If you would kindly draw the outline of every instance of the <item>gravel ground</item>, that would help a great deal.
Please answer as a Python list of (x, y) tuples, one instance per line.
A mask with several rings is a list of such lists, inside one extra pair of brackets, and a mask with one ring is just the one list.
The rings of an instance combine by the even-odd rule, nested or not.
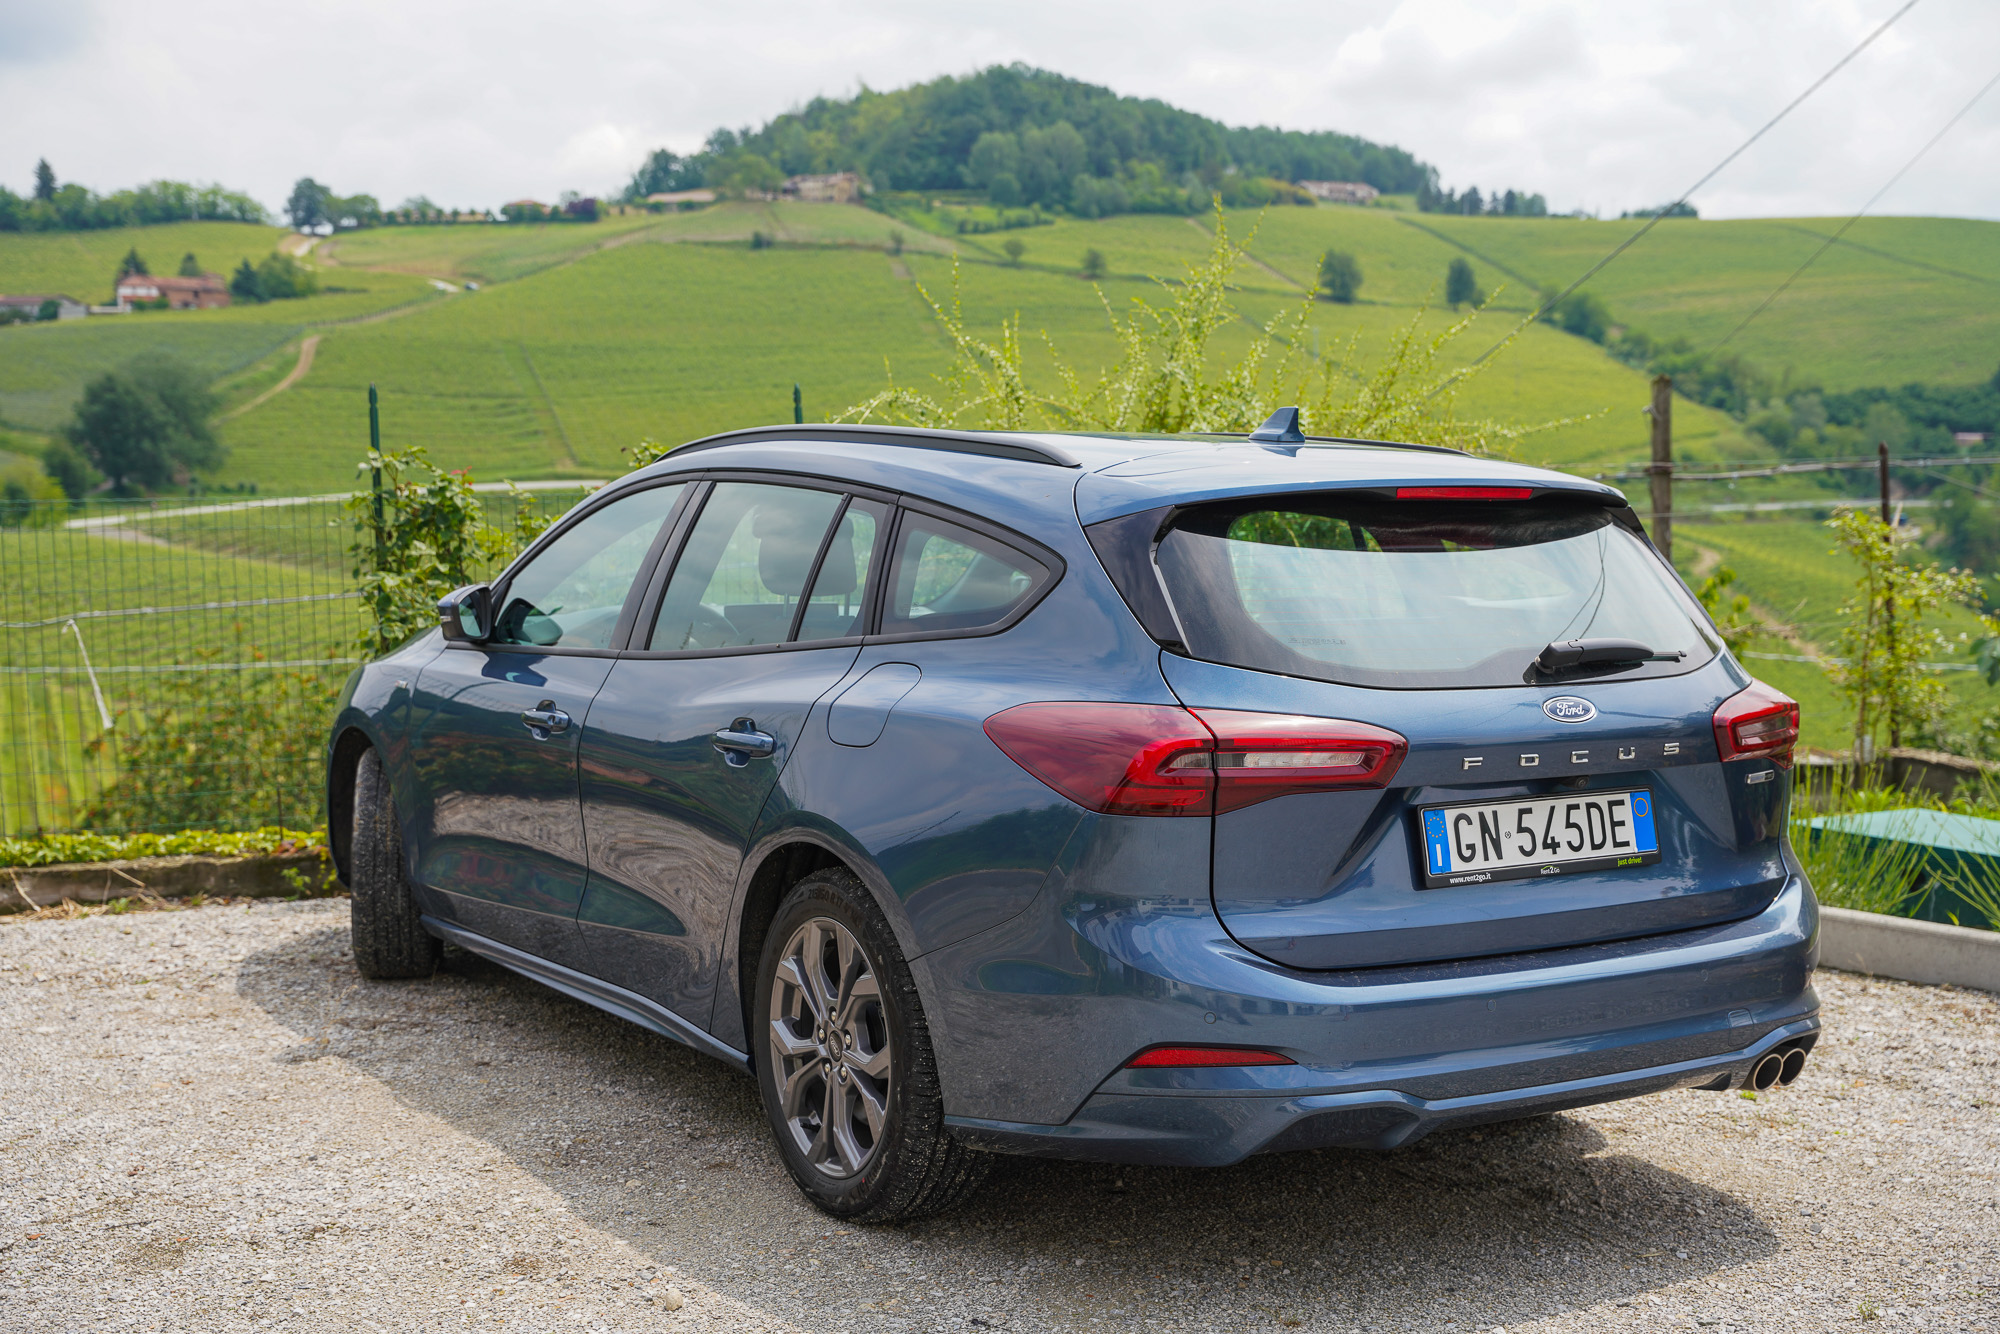
[(804, 1206), (777, 1165), (751, 1083), (681, 1048), (465, 956), (425, 983), (362, 983), (347, 960), (344, 899), (5, 924), (0, 940), (0, 1329), (11, 1330), (744, 1330), (1509, 1330), (1825, 1330), (1879, 1317), (1887, 1329), (1990, 1330), (2000, 1326), (2000, 1222), (1995, 1186), (2000, 1006), (1991, 995), (1822, 974), (1828, 1034), (1798, 1086), (1756, 1101), (1694, 1090), (1431, 1140), (1396, 1155), (1327, 1152), (1265, 1157), (1225, 1170), (1128, 1169), (1005, 1159), (985, 1192), (957, 1214), (902, 1228), (848, 1229)]

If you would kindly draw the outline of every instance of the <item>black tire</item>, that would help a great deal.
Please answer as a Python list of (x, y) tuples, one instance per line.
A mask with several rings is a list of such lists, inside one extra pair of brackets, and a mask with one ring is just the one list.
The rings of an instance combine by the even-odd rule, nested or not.
[(404, 869), (401, 839), (389, 785), (376, 752), (371, 748), (360, 757), (354, 793), (352, 838), (350, 845), (351, 938), (356, 968), (364, 977), (379, 980), (427, 977), (436, 971), (441, 955), (441, 943), (424, 929)]
[[(964, 1146), (947, 1131), (934, 1053), (912, 975), (877, 904), (856, 876), (838, 867), (809, 874), (790, 890), (770, 927), (758, 966), (751, 1031), (759, 1085), (781, 1157), (802, 1193), (822, 1211), (847, 1221), (887, 1224), (935, 1214), (959, 1204), (982, 1183), (991, 1165), (990, 1155)], [(865, 999), (866, 982), (855, 989), (846, 1024), (826, 1026), (833, 1040), (818, 1040), (795, 979), (801, 954), (845, 949), (828, 923), (846, 931), (874, 982), (874, 1000)], [(868, 1129), (864, 1096), (882, 1085), (864, 1070), (887, 1050), (886, 1091), (874, 1105), (884, 1111), (879, 1135)], [(779, 1090), (789, 1065), (799, 1109), (819, 1103), (819, 1113), (792, 1119)], [(795, 1031), (789, 1018), (774, 1018), (774, 996), (783, 1014), (803, 1015), (806, 1028)], [(825, 1133), (829, 1123), (849, 1125), (852, 1135), (810, 1134), (815, 1124)], [(792, 1036), (791, 1057), (777, 1049), (780, 1022)], [(831, 1112), (836, 1100), (852, 1097), (854, 1110)], [(828, 1078), (814, 1078), (813, 1068), (838, 1076), (838, 1087)], [(848, 1157), (832, 1146), (837, 1139), (847, 1145)], [(816, 1045), (817, 1055), (806, 1053), (800, 1043)], [(815, 1144), (819, 1155), (836, 1161), (815, 1163)]]

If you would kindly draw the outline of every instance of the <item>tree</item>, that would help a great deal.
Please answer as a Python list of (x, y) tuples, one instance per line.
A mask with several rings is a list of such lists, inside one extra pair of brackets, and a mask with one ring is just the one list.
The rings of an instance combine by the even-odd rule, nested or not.
[(256, 270), (248, 259), (244, 259), (231, 277), (229, 289), (234, 300), (251, 303), (260, 303), (268, 299), (264, 294)]
[(307, 231), (329, 222), (329, 206), (333, 198), (330, 190), (308, 176), (296, 182), (285, 206), (285, 211), (294, 230)]
[(222, 452), (208, 424), (215, 401), (193, 372), (178, 362), (156, 360), (105, 373), (87, 385), (64, 436), (123, 492), (133, 487), (159, 487), (173, 482), (177, 470), (212, 467), (221, 461)]
[(48, 474), (72, 501), (79, 501), (104, 479), (70, 440), (63, 436), (57, 436), (48, 443), (43, 452), (43, 467)]
[(1105, 275), (1107, 267), (1105, 257), (1099, 250), (1093, 248), (1085, 250), (1081, 263), (1081, 272), (1083, 276), (1094, 281), (1100, 279)]
[(128, 276), (145, 276), (149, 274), (148, 266), (135, 247), (131, 247), (120, 264), (117, 276), (120, 280)]
[(1611, 311), (1604, 301), (1593, 293), (1578, 291), (1565, 297), (1544, 314), (1543, 319), (1558, 326), (1571, 333), (1601, 344), (1608, 338), (1613, 321)]
[(42, 322), (54, 321), (60, 317), (60, 302), (54, 298), (49, 298), (40, 303), (37, 308), (36, 319)]
[(1447, 272), (1445, 299), (1448, 304), (1455, 307), (1465, 304), (1477, 305), (1482, 301), (1483, 295), (1476, 285), (1474, 270), (1466, 258), (1458, 257), (1452, 260)]
[(37, 161), (35, 174), (34, 199), (45, 202), (54, 202), (57, 188), (56, 178), (52, 168), (45, 158)]
[(1003, 243), (1002, 248), (1008, 257), (1010, 264), (1018, 267), (1027, 247), (1024, 241), (1017, 237), (1009, 237)]
[(1953, 603), (1976, 607), (1980, 600), (1978, 580), (1971, 573), (1901, 560), (1898, 555), (1917, 540), (1909, 528), (1892, 527), (1864, 509), (1843, 510), (1827, 522), (1839, 542), (1835, 549), (1853, 556), (1862, 567), (1853, 598), (1840, 607), (1840, 658), (1828, 666), (1828, 675), (1855, 708), (1853, 733), (1859, 758), (1874, 754), (1882, 732), (1890, 749), (1901, 745), (1904, 733), (1934, 723), (1948, 711), (1952, 698), (1936, 669), (1925, 664), (1954, 651), (1942, 630), (1921, 623)]
[(193, 252), (184, 253), (178, 269), (179, 276), (186, 277), (201, 277), (203, 272)]
[(289, 255), (273, 252), (258, 263), (255, 270), (256, 284), (262, 300), (301, 298), (314, 294), (318, 289), (316, 276), (313, 271)]
[(1340, 303), (1353, 303), (1362, 285), (1362, 273), (1357, 260), (1352, 254), (1329, 250), (1323, 257), (1319, 270), (1319, 287), (1328, 300)]

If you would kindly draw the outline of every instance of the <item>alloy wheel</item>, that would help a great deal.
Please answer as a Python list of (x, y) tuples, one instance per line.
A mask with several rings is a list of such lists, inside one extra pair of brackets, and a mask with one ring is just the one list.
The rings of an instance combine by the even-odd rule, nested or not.
[(859, 1174), (875, 1156), (884, 1137), (893, 1077), (893, 1055), (877, 972), (857, 938), (841, 922), (816, 916), (795, 929), (779, 957), (771, 992), (769, 1022), (770, 1055), (785, 1127), (797, 1149), (820, 1174), (839, 1180)]

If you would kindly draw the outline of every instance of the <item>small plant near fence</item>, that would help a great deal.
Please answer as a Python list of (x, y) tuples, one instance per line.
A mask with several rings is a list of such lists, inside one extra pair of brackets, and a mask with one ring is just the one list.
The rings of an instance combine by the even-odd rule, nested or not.
[(520, 488), (509, 489), (514, 500), (512, 522), (504, 527), (489, 524), (469, 473), (437, 468), (420, 445), (400, 450), (371, 450), (359, 467), (371, 482), (347, 501), (354, 522), (353, 572), (369, 622), (360, 633), (362, 651), (372, 656), (386, 651), (436, 624), (436, 602), (452, 589), (475, 581), (483, 570), (502, 563), (534, 540), (551, 521)]
[(1904, 735), (1937, 724), (1952, 703), (1939, 671), (1926, 663), (1965, 647), (1922, 619), (1955, 604), (1976, 608), (1982, 603), (1978, 580), (1971, 573), (1900, 559), (1900, 554), (1917, 540), (1914, 533), (1862, 510), (1844, 510), (1827, 521), (1842, 550), (1862, 566), (1854, 597), (1841, 607), (1840, 659), (1828, 663), (1828, 675), (1853, 707), (1856, 756), (1867, 759), (1878, 753), (1883, 740), (1891, 749), (1902, 745)]

